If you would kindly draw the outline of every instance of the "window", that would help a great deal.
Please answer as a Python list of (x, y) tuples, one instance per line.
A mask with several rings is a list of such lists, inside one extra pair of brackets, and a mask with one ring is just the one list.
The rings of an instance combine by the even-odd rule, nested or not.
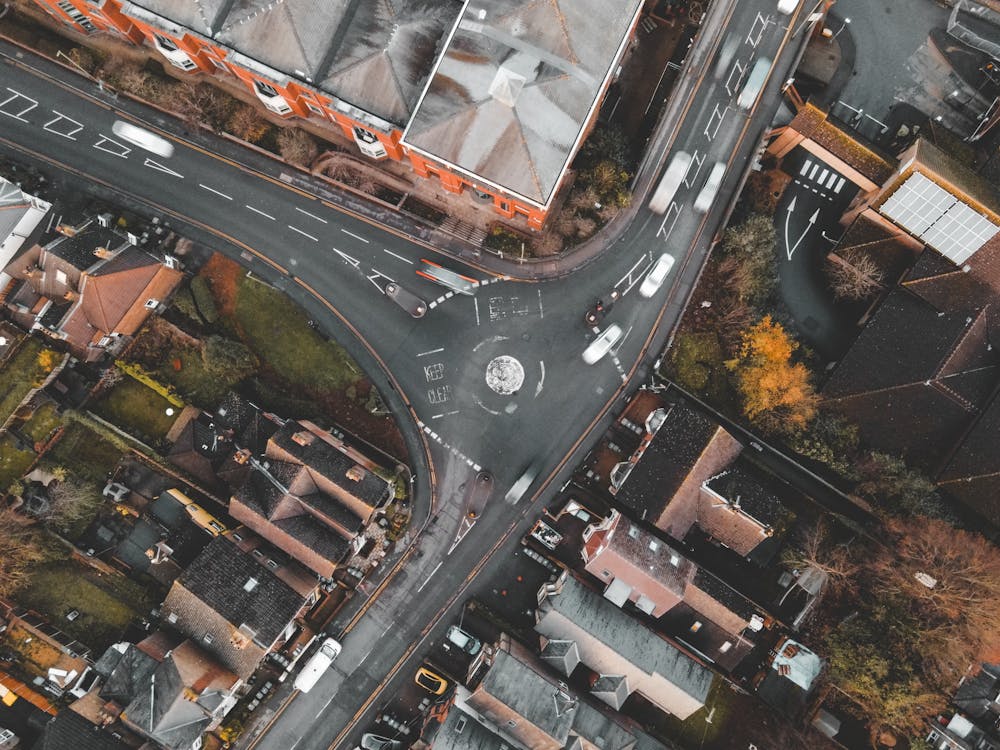
[(518, 723), (516, 720), (511, 719), (506, 722), (507, 727), (512, 728), (516, 727)]
[(211, 633), (206, 633), (203, 637), (203, 642), (206, 644), (210, 644), (213, 642), (214, 638)]
[(174, 624), (178, 621), (178, 617), (176, 613), (172, 612), (170, 612), (167, 617), (167, 621), (172, 624)]
[(732, 641), (727, 641), (721, 645), (719, 650), (723, 653), (727, 652), (731, 649), (732, 645)]
[(697, 633), (701, 628), (703, 624), (699, 621), (695, 621), (690, 627), (690, 633)]
[(56, 279), (57, 283), (62, 284), (67, 284), (67, 276), (65, 272), (60, 269), (56, 269)]
[(278, 96), (278, 91), (268, 84), (256, 79), (254, 83), (256, 89), (259, 94), (264, 97), (273, 98)]
[(159, 34), (154, 34), (154, 40), (157, 46), (163, 50), (169, 52), (174, 52), (178, 51), (178, 48), (174, 42), (168, 38)]
[(156, 308), (159, 304), (158, 300), (151, 298), (145, 302), (144, 307), (151, 310)]
[(629, 536), (634, 539), (638, 538), (639, 534), (639, 528), (631, 524), (628, 533)]
[(670, 562), (674, 567), (678, 567), (680, 562), (680, 556), (674, 553), (671, 553), (670, 558)]
[(243, 536), (238, 533), (234, 533), (231, 535), (233, 540), (238, 542), (243, 540)]
[(500, 210), (504, 211), (508, 211), (509, 209), (509, 204), (505, 201), (500, 201), (499, 206)]
[(269, 558), (266, 562), (267, 567), (271, 569), (275, 569), (278, 567), (278, 563), (274, 560)]
[(467, 722), (467, 719), (464, 715), (457, 720), (454, 730), (456, 734), (460, 734), (463, 732)]
[(659, 547), (659, 541), (654, 539), (649, 541), (649, 549), (654, 552), (658, 551)]
[(602, 577), (607, 578), (611, 576), (611, 572), (610, 571), (606, 569), (602, 571)]
[(310, 102), (306, 101), (306, 105), (308, 109), (314, 113), (322, 116), (324, 113), (322, 109), (314, 104)]

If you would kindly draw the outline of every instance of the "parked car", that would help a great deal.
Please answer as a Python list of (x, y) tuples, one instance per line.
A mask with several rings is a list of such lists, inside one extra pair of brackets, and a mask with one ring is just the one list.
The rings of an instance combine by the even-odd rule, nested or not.
[(420, 667), (417, 671), (415, 677), (415, 681), (417, 685), (434, 695), (442, 695), (446, 690), (448, 686), (447, 680), (425, 667)]
[(165, 492), (182, 505), (194, 524), (202, 529), (211, 536), (219, 536), (227, 530), (226, 526), (186, 495), (177, 489), (170, 489)]
[(397, 750), (402, 747), (402, 743), (398, 741), (378, 735), (370, 733), (365, 733), (361, 739), (361, 747), (364, 750)]
[(342, 648), (340, 643), (334, 639), (327, 637), (320, 648), (309, 660), (298, 674), (293, 684), (296, 690), (306, 693), (314, 686), (340, 653)]
[(482, 646), (481, 641), (457, 626), (451, 626), (447, 632), (447, 640), (454, 645), (466, 653), (474, 656), (481, 650)]
[(664, 252), (655, 262), (640, 286), (639, 293), (641, 297), (648, 298), (655, 294), (662, 285), (666, 277), (671, 270), (674, 263), (674, 258), (670, 255)]

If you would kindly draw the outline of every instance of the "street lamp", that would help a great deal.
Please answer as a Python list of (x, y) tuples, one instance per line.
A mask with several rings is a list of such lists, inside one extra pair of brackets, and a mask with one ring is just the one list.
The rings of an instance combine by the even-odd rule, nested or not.
[(845, 18), (840, 28), (833, 36), (831, 40), (837, 38), (841, 32), (843, 32), (847, 25), (851, 24), (851, 20), (849, 17)]

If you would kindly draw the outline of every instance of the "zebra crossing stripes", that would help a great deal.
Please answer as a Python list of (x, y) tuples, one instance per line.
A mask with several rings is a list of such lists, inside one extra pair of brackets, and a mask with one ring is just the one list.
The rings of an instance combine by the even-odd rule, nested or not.
[(835, 195), (840, 193), (846, 183), (846, 179), (834, 171), (810, 159), (806, 159), (801, 166), (797, 177), (793, 178), (794, 183), (808, 189), (827, 200), (832, 200)]

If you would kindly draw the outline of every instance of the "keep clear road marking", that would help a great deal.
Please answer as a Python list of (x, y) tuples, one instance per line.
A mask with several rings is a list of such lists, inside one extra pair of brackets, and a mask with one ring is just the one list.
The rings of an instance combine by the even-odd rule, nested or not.
[(166, 167), (163, 165), (151, 159), (146, 158), (143, 166), (145, 166), (160, 172), (183, 179), (183, 175)]
[(421, 357), (442, 352), (444, 351), (444, 347), (423, 352), (416, 355), (416, 357)]
[(260, 210), (246, 203), (245, 207), (249, 210), (270, 220), (274, 221), (275, 217)]
[(408, 264), (413, 265), (413, 261), (397, 254), (383, 247), (384, 252)]
[(199, 182), (199, 187), (207, 191), (215, 194), (227, 200), (233, 200), (232, 197), (213, 188)]
[(365, 243), (370, 243), (370, 240), (345, 229), (341, 228), (342, 232), (359, 240)]
[[(43, 126), (44, 130), (71, 140), (76, 140), (75, 135), (84, 129), (82, 123), (70, 118), (55, 110), (51, 111), (57, 116)], [(57, 123), (63, 122), (72, 123), (73, 127), (68, 128), (69, 132), (62, 132), (51, 127)]]
[(311, 218), (324, 224), (328, 224), (328, 221), (299, 207), (295, 207), (295, 210)]
[(296, 232), (301, 235), (314, 241), (318, 241), (318, 238), (312, 235), (307, 233), (300, 229), (292, 225), (287, 225), (292, 231)]
[[(102, 134), (100, 134), (100, 140), (92, 146), (94, 148), (121, 158), (127, 158), (128, 154), (131, 153), (132, 149)], [(105, 144), (111, 144), (118, 147), (122, 151), (120, 152), (104, 147)]]

